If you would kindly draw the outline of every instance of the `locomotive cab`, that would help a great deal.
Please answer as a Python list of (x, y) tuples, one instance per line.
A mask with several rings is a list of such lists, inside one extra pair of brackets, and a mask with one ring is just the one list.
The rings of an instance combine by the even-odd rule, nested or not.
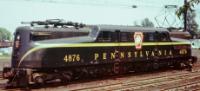
[[(30, 56), (32, 57), (26, 58), (24, 61), (24, 57), (28, 55), (30, 51), (27, 50), (30, 50), (37, 46), (38, 41), (52, 40), (56, 41), (54, 39), (63, 39), (76, 37), (81, 36), (88, 36), (90, 29), (85, 27), (84, 28), (82, 24), (80, 28), (74, 27), (69, 27), (65, 26), (61, 27), (56, 27), (30, 26), (26, 26), (18, 27), (15, 32), (14, 35), (13, 50), (11, 60), (11, 67), (4, 67), (3, 70), (3, 78), (5, 79), (9, 79), (8, 83), (10, 83), (10, 85), (14, 86), (19, 85), (17, 86), (23, 85), (28, 83), (26, 82), (22, 82), (25, 84), (19, 84), (18, 81), (20, 82), (22, 79), (17, 78), (20, 76), (25, 76), (23, 81), (31, 79), (30, 77), (26, 78), (26, 75), (31, 75), (33, 70), (42, 68), (42, 61), (40, 61), (41, 59), (38, 53), (34, 53)], [(63, 25), (68, 25), (68, 23), (66, 24), (60, 24)], [(56, 26), (60, 26), (58, 23)]]

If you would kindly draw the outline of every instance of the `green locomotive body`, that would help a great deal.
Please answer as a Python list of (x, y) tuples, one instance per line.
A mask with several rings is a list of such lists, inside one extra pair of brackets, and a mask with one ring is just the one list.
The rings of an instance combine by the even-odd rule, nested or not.
[[(170, 38), (169, 34), (167, 30), (162, 28), (147, 28), (127, 26), (107, 25), (92, 25), (79, 28), (73, 27), (59, 27), (48, 28), (28, 27), (21, 27), (16, 30), (15, 35), (14, 45), (13, 47), (12, 64), (11, 68), (5, 68), (3, 74), (4, 78), (9, 79), (9, 84), (18, 86), (22, 86), (33, 83), (43, 83), (50, 80), (56, 79), (60, 79), (63, 81), (68, 81), (73, 79), (77, 79), (83, 77), (103, 76), (106, 74), (121, 74), (126, 73), (132, 71), (142, 71), (152, 69), (159, 69), (159, 68), (172, 66), (174, 67), (181, 66), (181, 64), (185, 64), (187, 66), (191, 66), (196, 61), (195, 57), (191, 56), (191, 46), (189, 42), (180, 40), (178, 39)], [(24, 78), (20, 77), (24, 76)]]

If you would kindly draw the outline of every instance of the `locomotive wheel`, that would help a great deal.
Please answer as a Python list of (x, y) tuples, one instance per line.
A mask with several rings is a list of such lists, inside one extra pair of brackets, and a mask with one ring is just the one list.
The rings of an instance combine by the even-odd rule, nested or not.
[(98, 77), (99, 69), (95, 68), (94, 67), (93, 72), (94, 73), (93, 77)]
[(157, 70), (158, 68), (159, 70), (159, 63), (155, 62), (154, 64), (153, 62), (153, 69)]
[(136, 62), (134, 66), (135, 72), (140, 72), (144, 71), (143, 67), (144, 69), (143, 65), (144, 67), (144, 63), (137, 62), (137, 64)]
[(178, 62), (174, 64), (174, 68), (178, 70), (180, 70), (184, 68), (185, 66), (185, 64), (181, 62)]
[(97, 70), (93, 67), (89, 67), (88, 69), (89, 73), (89, 76), (95, 78), (96, 77), (95, 70)]
[(13, 77), (13, 71), (12, 73), (11, 68), (7, 67), (4, 67), (3, 69), (2, 76), (4, 79), (8, 79)]
[(192, 71), (192, 65), (193, 65), (191, 61), (185, 61), (184, 63), (186, 68), (187, 68), (188, 71)]
[(150, 63), (146, 63), (145, 66), (144, 71), (148, 71), (152, 70), (151, 67), (152, 69), (152, 65)]
[(38, 84), (43, 85), (45, 82), (42, 76), (39, 76), (35, 78), (35, 82)]
[(87, 77), (88, 73), (89, 72), (85, 69), (87, 68), (77, 68), (74, 73), (74, 78), (72, 79), (78, 80), (76, 79), (81, 79), (83, 77)]
[(6, 85), (6, 88), (12, 88), (17, 87), (17, 81), (12, 79), (9, 79)]
[(19, 87), (28, 87), (29, 83), (28, 76), (26, 73), (26, 71), (22, 70), (19, 72), (17, 73), (19, 74), (14, 74), (16, 75), (12, 78), (10, 78), (7, 84), (6, 88)]
[(72, 79), (72, 74), (73, 76), (72, 72), (68, 71), (70, 72), (62, 72), (61, 82), (63, 83), (67, 83), (71, 81)]

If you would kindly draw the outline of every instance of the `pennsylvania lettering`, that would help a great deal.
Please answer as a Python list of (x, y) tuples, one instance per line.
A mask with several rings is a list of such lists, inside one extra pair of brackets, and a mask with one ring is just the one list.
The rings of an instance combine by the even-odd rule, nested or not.
[(130, 58), (128, 59), (135, 58), (149, 58), (157, 56), (157, 57), (166, 56), (173, 56), (173, 54), (172, 50), (158, 50), (154, 51), (144, 50), (139, 50), (124, 52), (126, 51), (116, 51), (116, 50), (113, 52), (108, 52), (98, 53), (94, 53), (94, 59), (95, 61), (102, 60), (113, 60), (117, 58), (123, 59)]

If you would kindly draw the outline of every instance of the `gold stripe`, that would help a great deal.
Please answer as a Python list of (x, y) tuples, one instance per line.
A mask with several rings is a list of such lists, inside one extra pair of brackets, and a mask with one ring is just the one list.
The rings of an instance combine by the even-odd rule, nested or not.
[[(123, 46), (135, 46), (135, 43), (133, 42), (125, 42), (121, 43), (80, 43), (76, 44), (78, 43), (70, 44), (65, 43), (67, 44), (47, 44), (37, 43), (36, 45), (42, 48), (49, 48), (64, 47), (108, 47)], [(145, 42), (141, 44), (144, 46), (159, 45), (180, 45), (185, 44), (189, 44), (191, 43), (183, 42)]]
[[(30, 54), (35, 51), (42, 49), (49, 48), (59, 48), (74, 47), (72, 48), (77, 47), (109, 47), (124, 46), (135, 46), (135, 43), (133, 42), (125, 42), (121, 43), (86, 43), (70, 44), (51, 44), (43, 43), (45, 44), (39, 43), (34, 44), (37, 46), (31, 49), (27, 52), (25, 54), (21, 59), (18, 65), (19, 67), (21, 63), (29, 54)], [(185, 44), (189, 44), (191, 43), (183, 42), (144, 42), (143, 41), (142, 46), (148, 46), (163, 45), (180, 45)]]

